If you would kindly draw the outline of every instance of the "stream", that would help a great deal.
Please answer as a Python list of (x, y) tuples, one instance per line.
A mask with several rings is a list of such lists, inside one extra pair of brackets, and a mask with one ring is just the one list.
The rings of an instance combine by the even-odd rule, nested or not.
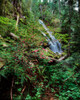
[[(46, 36), (46, 34), (44, 32), (41, 31), (42, 34), (43, 34), (43, 36), (45, 36), (47, 41), (48, 41), (49, 47), (51, 51), (53, 51), (55, 53), (61, 54), (63, 52), (61, 48), (61, 43), (52, 34), (53, 32), (49, 31), (49, 29), (46, 26), (43, 21), (39, 19), (39, 24), (41, 24), (46, 31), (49, 34), (49, 37)], [(50, 37), (50, 38), (49, 38)]]

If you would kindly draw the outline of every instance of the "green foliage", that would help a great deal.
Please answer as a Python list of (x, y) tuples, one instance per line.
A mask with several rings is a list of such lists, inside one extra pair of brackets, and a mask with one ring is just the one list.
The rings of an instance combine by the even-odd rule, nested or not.
[[(35, 0), (33, 0), (32, 5), (32, 11), (34, 14), (36, 20), (36, 18), (40, 19), (38, 18), (45, 20), (43, 21), (47, 21), (50, 22), (53, 17), (53, 12), (52, 14), (51, 7), (50, 8), (49, 3), (45, 3), (47, 4), (43, 3), (46, 1), (42, 2), (42, 3)], [(35, 5), (35, 6), (34, 7), (34, 5)]]
[(4, 17), (0, 17), (0, 34), (4, 37), (8, 35), (10, 31), (11, 32), (14, 32), (15, 31), (15, 27), (16, 21), (15, 20), (11, 20), (8, 18)]
[[(34, 18), (36, 19), (40, 17), (41, 16), (40, 7), (39, 9), (40, 5), (40, 4), (37, 0), (33, 0), (32, 3), (32, 11), (34, 14)], [(34, 7), (34, 5), (35, 5), (35, 6)]]
[(10, 25), (9, 20), (9, 19), (4, 17), (0, 17), (0, 32), (3, 37), (7, 32), (8, 30), (8, 25)]
[(63, 6), (61, 19), (62, 25), (61, 24), (63, 34), (67, 33), (68, 35), (69, 33), (69, 42), (71, 46), (70, 45), (71, 52), (73, 52), (78, 51), (79, 53), (79, 50), (80, 46), (79, 48), (80, 44), (79, 46), (80, 38), (79, 39), (80, 35), (79, 33), (80, 33), (79, 29), (80, 23), (80, 18), (78, 17), (80, 17), (79, 13), (75, 10), (74, 9), (74, 4), (77, 3), (73, 0), (72, 1), (74, 2), (71, 4), (66, 5), (68, 6)]
[[(49, 83), (54, 85), (52, 86), (55, 87), (60, 90), (58, 90), (59, 94), (58, 95), (60, 100), (64, 100), (62, 99), (67, 100), (69, 99), (72, 98), (75, 100), (76, 100), (80, 98), (79, 94), (80, 96), (80, 91), (79, 86), (80, 88), (79, 84), (80, 80), (79, 82), (80, 69), (77, 74), (77, 69), (78, 67), (76, 65), (76, 60), (80, 61), (77, 59), (79, 58), (75, 56), (75, 53), (72, 57), (72, 58), (69, 59), (60, 64), (58, 64), (55, 66), (50, 66), (49, 69), (47, 65), (47, 71), (48, 73), (47, 73), (49, 76)], [(49, 74), (49, 73), (52, 73), (51, 77)], [(51, 78), (51, 82), (50, 80)], [(78, 63), (79, 65), (79, 62)]]
[[(0, 57), (2, 57), (6, 62), (3, 70), (0, 71), (0, 75), (2, 76), (6, 76), (11, 75), (14, 77), (15, 81), (14, 86), (18, 88), (15, 88), (15, 89), (18, 93), (18, 95), (16, 97), (14, 94), (14, 100), (23, 98), (30, 100), (28, 99), (37, 100), (44, 96), (41, 94), (45, 94), (45, 91), (50, 88), (52, 92), (50, 93), (54, 93), (56, 92), (55, 96), (58, 96), (60, 100), (64, 100), (63, 99), (67, 100), (71, 98), (74, 98), (72, 99), (76, 100), (80, 98), (79, 90), (80, 92), (79, 87), (80, 82), (79, 79), (80, 71), (78, 70), (80, 65), (79, 62), (79, 56), (76, 55), (80, 55), (78, 53), (74, 54), (74, 55), (63, 62), (59, 63), (56, 65), (50, 65), (49, 59), (39, 57), (41, 56), (41, 55), (39, 51), (35, 49), (34, 51), (29, 47), (29, 43), (25, 40), (13, 46), (11, 46), (8, 48), (2, 49)], [(23, 95), (22, 91), (24, 88), (25, 85), (26, 87), (24, 93), (26, 92), (26, 93), (25, 97), (23, 97)], [(15, 94), (15, 92), (12, 93)], [(34, 96), (31, 95), (34, 94)], [(27, 42), (27, 46), (26, 44)], [(32, 86), (32, 90), (31, 88)], [(29, 91), (27, 92), (25, 91)], [(76, 94), (77, 92), (77, 96)], [(34, 52), (31, 52), (32, 51)]]
[(0, 0), (0, 5), (1, 5), (0, 10), (0, 16), (11, 15), (11, 14), (13, 11), (13, 7), (12, 3), (8, 0), (7, 1), (5, 0), (1, 0), (3, 1)]
[[(80, 79), (79, 81), (80, 73), (80, 53), (78, 53), (79, 49), (79, 44), (80, 40), (79, 33), (80, 20), (78, 15), (75, 11), (74, 13), (70, 20), (70, 13), (68, 7), (64, 7), (67, 8), (60, 14), (63, 14), (63, 18), (61, 15), (62, 23), (62, 29), (59, 26), (60, 22), (60, 21), (57, 16), (58, 16), (57, 11), (58, 9), (57, 5), (58, 7), (57, 1), (54, 2), (56, 6), (52, 7), (52, 5), (54, 4), (45, 2), (41, 3), (35, 0), (33, 0), (33, 2), (30, 1), (32, 0), (18, 0), (15, 5), (14, 9), (13, 5), (9, 12), (8, 10), (13, 3), (7, 2), (3, 12), (9, 17), (0, 17), (0, 35), (1, 33), (0, 40), (0, 64), (2, 64), (1, 58), (2, 59), (4, 60), (3, 65), (0, 69), (0, 83), (2, 87), (0, 87), (0, 90), (2, 94), (1, 96), (6, 95), (7, 100), (10, 96), (6, 94), (9, 94), (10, 94), (12, 88), (13, 98), (13, 100), (44, 100), (46, 96), (46, 98), (55, 97), (59, 99), (60, 100), (79, 100), (80, 98)], [(55, 57), (57, 59), (61, 57), (63, 55), (65, 55), (65, 52), (61, 55), (54, 54), (49, 48), (43, 48), (41, 44), (42, 42), (44, 47), (48, 44), (47, 43), (45, 39), (41, 33), (40, 34), (39, 30), (45, 31), (39, 24), (36, 19), (40, 18), (44, 20), (46, 24), (53, 33), (54, 36), (62, 43), (64, 51), (65, 50), (67, 50), (68, 45), (68, 41), (71, 40), (70, 42), (72, 51), (76, 51), (77, 49), (77, 52), (72, 54), (71, 57), (70, 57), (65, 60), (58, 63), (55, 61)], [(13, 19), (17, 18), (9, 19), (11, 18), (10, 14), (13, 13), (13, 8), (15, 11), (14, 14), (15, 15), (19, 13), (20, 17), (18, 25), (18, 30), (15, 29), (16, 22), (17, 21)], [(20, 40), (13, 40), (9, 35), (10, 32), (12, 32), (17, 35), (18, 35)], [(4, 90), (4, 86), (3, 82), (7, 84), (5, 89)], [(71, 29), (71, 36), (69, 36), (68, 31), (69, 33)], [(6, 92), (6, 88), (9, 88), (9, 93), (8, 93), (8, 89)], [(32, 13), (30, 10), (32, 6)], [(4, 44), (8, 45), (9, 46), (4, 46)], [(22, 6), (20, 6), (20, 3), (22, 3)], [(24, 14), (25, 18), (22, 18)], [(70, 24), (69, 21), (73, 21)], [(7, 6), (9, 8), (5, 9)], [(19, 5), (19, 9), (17, 9), (18, 7)], [(55, 11), (56, 13), (57, 15), (55, 15)], [(48, 36), (47, 32), (46, 35)], [(61, 29), (62, 30), (62, 34), (61, 31)], [(55, 10), (56, 7), (56, 12)], [(1, 8), (0, 11), (1, 13)]]

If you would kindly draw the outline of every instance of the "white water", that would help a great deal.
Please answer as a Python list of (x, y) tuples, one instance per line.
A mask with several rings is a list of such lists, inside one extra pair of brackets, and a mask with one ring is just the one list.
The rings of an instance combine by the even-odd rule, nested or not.
[(59, 41), (53, 36), (51, 31), (49, 31), (49, 30), (43, 22), (42, 20), (39, 20), (39, 22), (44, 28), (46, 30), (50, 37), (50, 40), (49, 37), (47, 37), (45, 33), (41, 31), (42, 34), (46, 37), (49, 44), (49, 48), (55, 53), (57, 53), (61, 54), (62, 52), (61, 45)]

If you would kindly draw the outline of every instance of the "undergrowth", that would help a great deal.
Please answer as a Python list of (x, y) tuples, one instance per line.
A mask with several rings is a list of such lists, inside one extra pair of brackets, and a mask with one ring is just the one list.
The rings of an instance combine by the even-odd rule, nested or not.
[[(0, 87), (0, 91), (4, 91), (0, 93), (2, 95), (1, 99), (3, 99), (3, 97), (11, 99), (10, 98), (11, 91), (13, 95), (13, 100), (44, 100), (44, 98), (54, 97), (60, 100), (79, 100), (80, 98), (80, 82), (79, 77), (80, 73), (79, 66), (80, 68), (79, 57), (80, 59), (79, 53), (75, 53), (70, 57), (66, 60), (63, 61), (59, 63), (56, 63), (54, 60), (55, 57), (56, 59), (56, 55), (53, 53), (47, 48), (42, 47), (41, 42), (45, 43), (45, 39), (38, 30), (38, 24), (34, 24), (37, 22), (26, 17), (26, 19), (21, 19), (18, 26), (18, 30), (15, 30), (15, 26), (16, 22), (15, 20), (6, 18), (0, 17), (0, 30), (1, 34), (0, 41), (0, 58), (5, 60), (3, 65), (0, 70), (0, 83), (2, 87)], [(67, 35), (59, 34), (60, 30), (59, 28), (56, 33), (56, 29), (53, 32), (58, 39), (60, 39), (61, 43), (65, 42), (66, 45), (67, 43), (68, 37)], [(11, 31), (20, 37), (19, 40), (13, 40), (9, 35)], [(4, 89), (3, 87), (10, 88), (8, 89)], [(7, 47), (3, 45), (6, 43)], [(52, 60), (50, 59), (53, 57), (54, 57)], [(3, 27), (1, 26), (2, 24), (3, 26)], [(4, 27), (5, 29), (5, 30), (3, 29)], [(5, 83), (7, 84), (2, 84)], [(12, 88), (12, 92), (11, 90)]]

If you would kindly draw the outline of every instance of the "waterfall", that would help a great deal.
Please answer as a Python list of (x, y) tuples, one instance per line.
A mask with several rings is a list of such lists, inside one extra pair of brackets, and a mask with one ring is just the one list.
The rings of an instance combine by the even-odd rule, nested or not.
[(55, 53), (57, 53), (61, 54), (62, 53), (61, 44), (52, 34), (51, 30), (50, 32), (49, 30), (46, 26), (43, 21), (39, 19), (39, 23), (42, 25), (49, 35), (50, 36), (50, 40), (49, 37), (47, 37), (45, 33), (41, 31), (41, 33), (48, 39), (46, 39), (48, 42), (50, 50), (51, 50)]

